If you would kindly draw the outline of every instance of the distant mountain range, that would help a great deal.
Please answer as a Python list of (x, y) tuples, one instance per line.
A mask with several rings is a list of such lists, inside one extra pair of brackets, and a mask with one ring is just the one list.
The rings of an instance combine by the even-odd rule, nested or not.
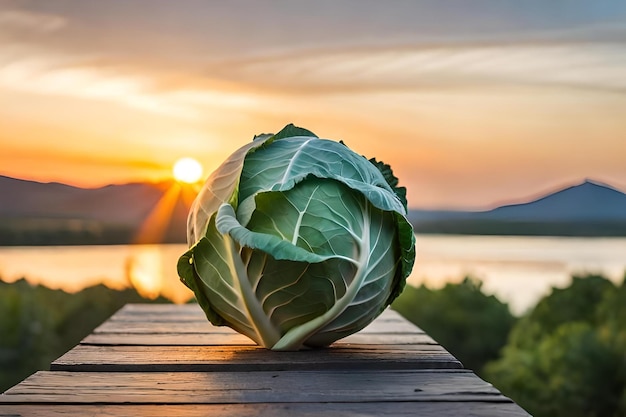
[[(174, 201), (167, 201), (167, 210), (169, 215), (158, 224), (145, 225), (174, 182), (148, 183), (134, 183), (90, 189), (80, 188), (58, 183), (43, 183), (0, 176), (0, 245), (91, 244), (140, 243), (185, 242), (186, 232), (186, 219), (189, 208), (179, 194)], [(153, 233), (145, 227), (160, 228), (159, 233)]]
[(608, 185), (596, 181), (586, 180), (580, 184), (564, 188), (529, 202), (503, 206), (487, 211), (458, 211), (410, 210), (409, 218), (419, 233), (499, 234), (530, 235), (591, 236), (626, 236), (626, 194)]
[[(113, 185), (92, 189), (80, 188), (58, 183), (43, 183), (0, 176), (0, 245), (96, 244), (185, 242), (186, 222), (189, 205), (179, 194), (173, 194), (175, 200), (164, 198), (174, 186), (172, 182)], [(409, 218), (418, 233), (493, 234), (585, 236), (626, 236), (626, 194), (608, 185), (589, 180), (577, 185), (571, 186), (526, 203), (502, 206), (488, 211), (462, 211), (410, 210)], [(166, 216), (157, 223), (148, 221), (167, 199)], [(146, 233), (146, 227), (160, 229), (158, 233)]]

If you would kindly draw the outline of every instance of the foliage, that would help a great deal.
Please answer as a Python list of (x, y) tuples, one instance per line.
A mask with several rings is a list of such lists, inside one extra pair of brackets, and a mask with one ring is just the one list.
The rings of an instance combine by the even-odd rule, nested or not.
[(345, 144), (319, 138), (308, 130), (289, 125), (275, 135), (260, 135), (251, 143), (234, 152), (210, 177), (192, 206), (188, 228), (188, 240), (192, 248), (179, 259), (178, 270), (182, 280), (194, 292), (199, 303), (212, 323), (231, 327), (265, 347), (277, 350), (294, 350), (327, 345), (366, 326), (401, 292), (415, 257), (413, 230), (406, 218), (406, 199), (388, 165), (367, 159), (351, 151)]
[(0, 355), (0, 393), (35, 371), (47, 369), (52, 361), (78, 343), (98, 325), (126, 303), (133, 302), (146, 302), (134, 290), (116, 291), (101, 285), (88, 288), (76, 294), (69, 294), (59, 290), (53, 290), (40, 286), (32, 286), (22, 279), (10, 285), (0, 281)]
[(423, 329), (463, 362), (465, 366), (474, 370), (536, 417), (601, 417), (626, 416), (626, 279), (619, 287), (599, 275), (573, 276), (571, 285), (563, 289), (556, 289), (516, 322), (506, 307), (493, 297), (486, 296), (481, 291), (480, 283), (466, 278), (461, 284), (449, 284), (439, 290), (408, 287), (394, 303), (392, 307)]
[(481, 282), (466, 277), (460, 284), (448, 284), (440, 290), (432, 290), (422, 286), (418, 288), (407, 286), (404, 292), (394, 303), (392, 307), (427, 333), (445, 347), (467, 367), (480, 374), (484, 365), (489, 361), (497, 358), (500, 350), (505, 344), (510, 330), (515, 321), (506, 304), (501, 303), (496, 297), (485, 295), (481, 290)]
[(587, 276), (574, 276), (570, 286), (564, 289), (553, 288), (552, 293), (538, 302), (534, 309), (519, 321), (511, 335), (510, 345), (522, 348), (535, 346), (545, 337), (552, 334), (563, 324), (578, 321), (586, 322), (593, 326), (598, 323), (595, 310), (607, 291), (613, 289), (614, 285), (604, 277), (596, 275)]
[(617, 287), (601, 276), (589, 275), (574, 278), (570, 287), (563, 289), (556, 289), (539, 303), (528, 315), (520, 320), (511, 333), (509, 343), (503, 351), (502, 358), (487, 365), (485, 375), (491, 382), (537, 417), (546, 416), (590, 416), (626, 416), (626, 282)]

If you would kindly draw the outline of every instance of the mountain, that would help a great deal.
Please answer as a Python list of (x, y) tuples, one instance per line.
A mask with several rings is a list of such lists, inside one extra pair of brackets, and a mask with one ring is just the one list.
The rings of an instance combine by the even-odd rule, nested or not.
[[(122, 184), (90, 189), (80, 188), (58, 183), (43, 183), (0, 176), (0, 245), (99, 244), (185, 242), (186, 220), (191, 198), (191, 190), (183, 199), (184, 189), (174, 182)], [(488, 234), (587, 236), (626, 236), (626, 194), (608, 185), (588, 180), (580, 184), (564, 188), (525, 203), (506, 205), (487, 211), (463, 211), (409, 210), (409, 218), (418, 233)], [(154, 216), (163, 212), (165, 216)]]
[(418, 232), (427, 233), (496, 234), (531, 235), (596, 236), (626, 236), (626, 194), (608, 185), (593, 180), (586, 180), (580, 184), (567, 187), (528, 202), (502, 206), (492, 210), (475, 212), (461, 211), (411, 210), (409, 217)]
[(189, 208), (179, 193), (175, 201), (168, 201), (169, 217), (156, 227), (163, 229), (158, 236), (142, 231), (142, 227), (175, 183), (171, 182), (112, 185), (91, 189), (75, 187), (58, 183), (43, 183), (0, 176), (0, 245), (15, 244), (80, 244), (84, 243), (99, 244), (139, 242), (143, 243), (180, 242), (185, 241), (186, 225), (186, 217)]
[(626, 220), (626, 194), (604, 184), (586, 179), (582, 184), (568, 187), (533, 201), (526, 203), (502, 206), (484, 214), (491, 219), (550, 221), (582, 220), (600, 221), (607, 220)]
[(154, 206), (163, 194), (165, 185), (135, 183), (120, 185), (111, 185), (99, 188), (89, 189), (80, 188), (58, 183), (43, 183), (0, 176), (0, 216), (92, 219), (123, 223), (141, 221)]

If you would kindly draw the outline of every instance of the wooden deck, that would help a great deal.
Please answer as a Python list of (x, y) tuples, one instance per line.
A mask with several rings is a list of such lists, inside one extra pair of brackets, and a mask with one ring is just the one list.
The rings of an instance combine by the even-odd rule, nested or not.
[(340, 341), (325, 349), (297, 352), (273, 352), (257, 347), (248, 339), (227, 328), (211, 326), (197, 305), (143, 305), (127, 305), (70, 351), (52, 363), (50, 371), (40, 371), (0, 395), (0, 415), (45, 416), (77, 415), (132, 416), (407, 416), (529, 416), (525, 411), (470, 371), (427, 335), (390, 309), (364, 330)]

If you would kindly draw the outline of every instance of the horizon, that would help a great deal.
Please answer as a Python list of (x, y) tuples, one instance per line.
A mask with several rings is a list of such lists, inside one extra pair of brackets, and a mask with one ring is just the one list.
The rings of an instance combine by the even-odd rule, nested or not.
[[(581, 181), (572, 183), (562, 184), (552, 189), (536, 191), (530, 195), (520, 196), (508, 201), (495, 201), (483, 207), (474, 208), (454, 207), (456, 208), (440, 207), (421, 207), (409, 204), (409, 210), (424, 211), (444, 211), (474, 212), (489, 211), (498, 208), (513, 205), (531, 203), (565, 190), (581, 186), (588, 183), (597, 186), (613, 190), (626, 195), (626, 189), (621, 189), (607, 182), (590, 178), (586, 178)], [(173, 185), (181, 182), (173, 178), (151, 181), (135, 181), (119, 183), (111, 183), (99, 186), (87, 187), (83, 187), (56, 181), (40, 181), (8, 176), (0, 174), (1, 177), (19, 181), (32, 182), (45, 185), (53, 184), (72, 187), (83, 190), (92, 190), (115, 186), (122, 186), (138, 184), (140, 185), (159, 186), (165, 184)], [(200, 181), (196, 185), (202, 185), (205, 181)], [(166, 187), (164, 193), (172, 187)]]
[(289, 122), (309, 129), (323, 138), (345, 141), (355, 152), (389, 163), (408, 193), (409, 207), (424, 209), (483, 210), (592, 178), (626, 191), (626, 174), (622, 159), (626, 152), (626, 121), (619, 109), (626, 107), (626, 4), (617, 0), (545, 4), (541, 1), (475, 0), (470, 8), (463, 0), (396, 2), (393, 7), (379, 2), (350, 0), (308, 3), (253, 1), (216, 5), (193, 0), (175, 4), (164, 0), (55, 2), (7, 0), (0, 5), (0, 147), (0, 175), (40, 182), (57, 182), (83, 188), (96, 188), (111, 184), (172, 180), (172, 164), (182, 156), (199, 159), (208, 175), (232, 152), (261, 132), (276, 132)]

